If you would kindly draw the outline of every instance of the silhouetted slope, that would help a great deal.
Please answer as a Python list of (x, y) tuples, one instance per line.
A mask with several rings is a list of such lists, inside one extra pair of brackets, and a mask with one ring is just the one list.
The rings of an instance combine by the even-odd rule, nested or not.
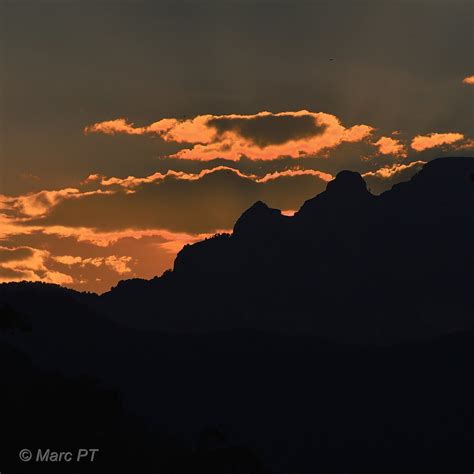
[[(410, 182), (398, 184), (380, 196), (371, 195), (359, 173), (341, 171), (323, 193), (307, 201), (293, 218), (287, 217), (259, 202), (243, 213), (236, 224), (232, 235), (221, 235), (184, 248), (177, 256), (173, 272), (148, 282), (123, 283), (100, 298), (105, 307), (114, 307), (114, 316), (126, 324), (178, 331), (225, 329), (240, 327), (289, 331), (305, 331), (341, 340), (368, 341), (386, 341), (429, 336), (472, 326), (473, 302), (469, 290), (474, 283), (472, 243), (474, 239), (474, 158), (445, 158), (430, 162)], [(141, 317), (130, 321), (129, 315), (139, 312)]]

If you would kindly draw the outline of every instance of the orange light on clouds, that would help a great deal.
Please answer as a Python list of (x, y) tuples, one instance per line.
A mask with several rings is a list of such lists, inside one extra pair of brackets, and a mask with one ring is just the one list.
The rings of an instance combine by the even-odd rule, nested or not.
[(77, 256), (63, 255), (65, 256), (54, 256), (52, 259), (64, 265), (68, 266), (79, 265), (83, 267), (87, 265), (92, 265), (96, 267), (100, 267), (104, 265), (109, 267), (120, 275), (132, 272), (128, 265), (132, 258), (129, 256), (115, 256), (115, 255), (104, 257), (88, 258), (84, 258)]
[[(325, 113), (316, 113), (302, 110), (295, 112), (272, 113), (267, 111), (251, 115), (201, 115), (191, 119), (180, 120), (176, 119), (164, 119), (144, 127), (136, 127), (122, 118), (93, 124), (86, 127), (83, 132), (113, 134), (118, 133), (136, 135), (155, 134), (165, 141), (169, 142), (194, 144), (191, 148), (184, 148), (171, 156), (178, 158), (205, 161), (220, 158), (236, 161), (244, 156), (254, 160), (274, 160), (284, 156), (296, 158), (317, 153), (322, 150), (334, 148), (345, 142), (358, 142), (367, 138), (374, 130), (372, 126), (361, 124), (346, 128), (336, 116)], [(292, 130), (285, 141), (274, 143), (270, 141), (262, 146), (258, 140), (252, 139), (252, 132), (272, 134), (271, 130), (262, 130), (259, 122), (268, 118), (285, 120), (286, 125), (291, 124), (291, 118), (295, 118)], [(306, 133), (302, 139), (297, 126), (300, 118), (311, 118), (314, 122), (314, 134)], [(218, 130), (214, 124), (218, 122), (228, 124), (224, 130)], [(233, 122), (244, 123), (245, 127), (233, 127)]]
[(407, 155), (404, 145), (398, 140), (394, 139), (390, 137), (381, 137), (378, 141), (373, 144), (379, 148), (379, 153), (386, 155), (391, 155), (403, 157), (406, 157)]
[(260, 183), (264, 183), (270, 181), (284, 177), (307, 176), (313, 176), (318, 178), (325, 182), (329, 182), (334, 178), (331, 174), (322, 172), (317, 170), (307, 169), (287, 169), (289, 170), (279, 171), (267, 174), (262, 178), (255, 180)]
[(451, 144), (464, 139), (464, 135), (460, 133), (432, 133), (432, 134), (421, 136), (423, 135), (418, 135), (413, 139), (411, 144), (411, 148), (419, 152), (424, 150), (442, 146), (442, 145)]
[(464, 142), (456, 145), (455, 149), (458, 150), (474, 150), (474, 139), (468, 139)]
[[(28, 247), (20, 247), (14, 248), (4, 247), (0, 247), (0, 256), (5, 253), (13, 255), (11, 258), (2, 258), (0, 265), (0, 282), (22, 281), (26, 280), (31, 281), (42, 281), (48, 283), (53, 283), (63, 285), (72, 284), (74, 280), (70, 275), (56, 271), (50, 270), (45, 263), (51, 254), (47, 251)], [(18, 257), (14, 256), (18, 250), (27, 250), (28, 252)]]
[(106, 190), (84, 191), (74, 188), (64, 188), (66, 189), (54, 190), (50, 190), (13, 197), (9, 197), (3, 196), (0, 202), (5, 203), (9, 208), (14, 209), (25, 216), (32, 217), (37, 217), (42, 216), (63, 200), (83, 197), (88, 195), (101, 194), (109, 194), (112, 192)]
[(246, 175), (239, 170), (228, 166), (218, 166), (213, 168), (203, 170), (198, 173), (191, 173), (169, 170), (165, 173), (158, 172), (144, 178), (140, 178), (133, 176), (129, 176), (125, 178), (110, 177), (112, 178), (101, 177), (101, 185), (106, 186), (112, 186), (116, 185), (126, 188), (133, 188), (143, 184), (163, 181), (168, 178), (173, 178), (178, 180), (191, 181), (195, 181), (201, 179), (205, 176), (216, 172), (225, 171), (231, 172), (242, 178), (257, 179), (255, 175)]
[(390, 179), (402, 172), (408, 169), (415, 168), (423, 166), (427, 162), (419, 160), (421, 161), (415, 161), (408, 164), (394, 164), (391, 166), (384, 167), (374, 171), (367, 172), (361, 175), (365, 178), (370, 177), (376, 177), (382, 179)]
[(465, 77), (463, 80), (463, 84), (470, 85), (474, 85), (474, 75), (470, 75), (472, 76)]
[(118, 186), (129, 189), (132, 189), (142, 184), (159, 182), (169, 178), (186, 181), (196, 181), (203, 178), (207, 175), (223, 171), (226, 171), (244, 179), (248, 179), (258, 183), (263, 183), (285, 177), (304, 176), (302, 175), (313, 176), (327, 182), (333, 179), (332, 174), (310, 169), (290, 169), (269, 173), (260, 178), (253, 174), (246, 174), (235, 168), (227, 166), (216, 166), (216, 167), (202, 170), (198, 173), (189, 173), (170, 170), (165, 173), (158, 172), (146, 177), (142, 178), (131, 176), (124, 178), (110, 177), (112, 178), (101, 177), (101, 186)]

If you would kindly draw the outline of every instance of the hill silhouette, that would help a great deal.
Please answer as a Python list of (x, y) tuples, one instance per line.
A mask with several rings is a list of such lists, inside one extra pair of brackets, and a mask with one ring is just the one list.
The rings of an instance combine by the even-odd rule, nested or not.
[[(9, 439), (0, 450), (0, 468), (16, 473), (53, 472), (100, 472), (126, 469), (134, 472), (299, 474), (361, 472), (470, 472), (474, 463), (474, 385), (472, 378), (474, 355), (473, 304), (474, 158), (449, 158), (432, 161), (414, 178), (377, 197), (371, 194), (359, 173), (341, 171), (323, 193), (305, 202), (292, 218), (258, 201), (237, 220), (232, 235), (222, 234), (186, 247), (177, 256), (173, 270), (151, 280), (126, 280), (101, 296), (40, 283), (0, 284), (0, 357), (4, 386), (0, 399), (4, 412), (0, 433)], [(49, 445), (60, 448), (100, 447), (100, 463), (93, 465), (26, 465), (17, 460), (17, 450)]]
[(471, 249), (474, 238), (474, 158), (452, 158), (431, 161), (409, 182), (398, 184), (380, 196), (372, 195), (358, 172), (342, 171), (328, 185), (326, 191), (307, 201), (292, 218), (260, 202), (245, 211), (235, 224), (232, 235), (220, 235), (183, 248), (176, 258), (173, 271), (149, 281), (137, 280), (125, 281), (99, 298), (99, 306), (116, 320), (131, 326), (181, 332), (244, 328), (310, 333), (338, 340), (357, 342), (386, 342), (435, 335), (473, 326), (474, 303), (470, 293), (474, 283), (474, 256)]

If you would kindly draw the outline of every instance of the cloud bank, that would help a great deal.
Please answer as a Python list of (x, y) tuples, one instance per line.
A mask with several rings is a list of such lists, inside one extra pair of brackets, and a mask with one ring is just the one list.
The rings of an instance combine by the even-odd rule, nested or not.
[(140, 135), (158, 135), (163, 141), (191, 144), (191, 147), (181, 149), (171, 156), (184, 159), (209, 161), (218, 157), (237, 162), (242, 156), (254, 160), (274, 160), (284, 156), (296, 158), (315, 154), (321, 151), (334, 148), (345, 142), (353, 143), (366, 140), (375, 129), (369, 125), (361, 124), (346, 128), (336, 116), (320, 112), (316, 113), (303, 110), (295, 112), (274, 113), (265, 111), (252, 115), (201, 115), (191, 119), (166, 118), (143, 127), (136, 127), (122, 118), (93, 124), (84, 128), (85, 134), (94, 133)]
[(442, 145), (452, 144), (459, 141), (464, 139), (464, 135), (459, 133), (432, 133), (428, 135), (419, 135), (414, 138), (411, 144), (411, 148), (419, 152), (429, 149), (444, 146)]

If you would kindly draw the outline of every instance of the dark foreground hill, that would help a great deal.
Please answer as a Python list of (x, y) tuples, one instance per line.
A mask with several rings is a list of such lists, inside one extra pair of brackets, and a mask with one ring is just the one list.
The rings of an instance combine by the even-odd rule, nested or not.
[[(474, 159), (454, 158), (432, 161), (416, 177), (377, 197), (370, 194), (359, 174), (342, 171), (324, 193), (306, 202), (294, 217), (287, 217), (259, 202), (240, 217), (231, 236), (221, 235), (185, 248), (177, 257), (174, 270), (150, 281), (127, 280), (103, 296), (84, 294), (51, 285), (29, 283), (0, 285), (0, 367), (2, 375), (0, 471), (18, 473), (133, 472), (231, 474), (264, 474), (472, 472), (474, 468), (474, 342), (473, 319)], [(17, 460), (19, 449), (49, 448), (54, 449), (100, 448), (99, 460), (93, 464), (61, 464), (23, 463)]]

